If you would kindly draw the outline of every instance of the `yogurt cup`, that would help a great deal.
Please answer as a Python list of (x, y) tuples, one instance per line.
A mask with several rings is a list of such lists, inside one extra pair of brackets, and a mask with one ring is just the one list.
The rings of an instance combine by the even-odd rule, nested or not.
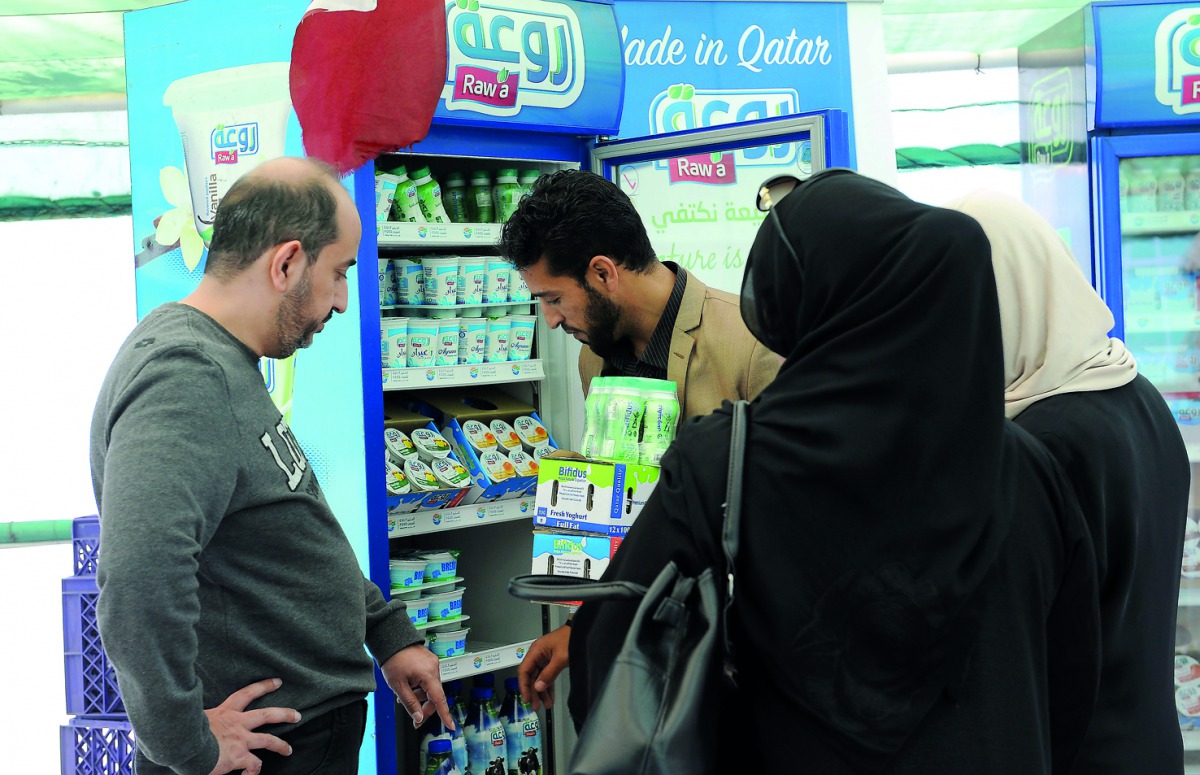
[(509, 338), (508, 361), (522, 361), (530, 359), (532, 353), (536, 323), (536, 317), (532, 315), (518, 315), (510, 314), (507, 319), (511, 321), (511, 329)]
[(407, 365), (411, 368), (416, 367), (430, 367), (434, 365), (436, 359), (438, 334), (440, 325), (439, 321), (421, 318), (409, 318), (408, 329)]
[(522, 450), (514, 450), (509, 455), (509, 460), (515, 470), (517, 477), (537, 477), (539, 469), (539, 464), (534, 457)]
[(407, 368), (408, 334), (408, 318), (402, 317), (389, 317), (381, 319), (381, 362), (383, 368)]
[(486, 339), (485, 362), (489, 363), (504, 362), (508, 360), (509, 340), (512, 322), (506, 317), (489, 318), (486, 327)]
[(479, 455), (480, 464), (486, 477), (493, 483), (499, 483), (515, 477), (516, 469), (505, 454), (498, 450), (490, 450)]
[(445, 319), (438, 320), (438, 331), (436, 343), (435, 366), (456, 366), (459, 362), (459, 342), (461, 325), (458, 318), (452, 316)]
[(469, 446), (478, 456), (490, 450), (496, 450), (498, 446), (498, 441), (488, 426), (477, 420), (467, 420), (462, 425), (462, 430)]
[(384, 434), (385, 444), (389, 459), (400, 467), (408, 460), (420, 458), (415, 446), (407, 435), (395, 428), (385, 428)]
[(487, 278), (486, 258), (481, 256), (464, 256), (459, 258), (459, 269), (460, 281), (458, 286), (457, 301), (458, 305), (480, 305), (484, 300), (484, 290)]
[(378, 263), (379, 303), (384, 306), (389, 306), (397, 304), (397, 285), (392, 262), (387, 259), (380, 259)]
[(501, 304), (509, 301), (509, 287), (512, 269), (512, 265), (504, 259), (490, 258), (486, 260), (486, 271), (487, 275), (484, 290), (484, 302), (488, 304)]
[(450, 452), (450, 445), (441, 434), (427, 428), (419, 428), (412, 431), (411, 438), (421, 462), (428, 464), (436, 459), (446, 458)]
[(411, 622), (415, 625), (424, 625), (428, 623), (429, 606), (429, 602), (423, 598), (419, 598), (401, 601), (405, 607)]
[(1174, 662), (1174, 678), (1177, 686), (1183, 686), (1200, 681), (1200, 663), (1194, 658), (1188, 655), (1176, 655)]
[(458, 618), (462, 615), (462, 600), (465, 589), (459, 588), (447, 592), (443, 592), (427, 595), (423, 595), (421, 599), (429, 603), (429, 620), (434, 621), (440, 621)]
[(386, 477), (387, 488), (390, 495), (403, 495), (411, 492), (411, 487), (405, 474), (402, 468), (390, 460), (386, 461), (387, 472)]
[(448, 658), (462, 655), (465, 651), (466, 641), (470, 628), (446, 630), (429, 633), (427, 639), (429, 648), (440, 658)]
[(519, 436), (512, 426), (503, 420), (499, 419), (493, 419), (488, 425), (495, 436), (500, 446), (500, 450), (508, 454), (522, 449), (522, 443)]
[(480, 364), (485, 362), (487, 343), (487, 319), (482, 317), (465, 317), (459, 318), (459, 352), (458, 356), (460, 364)]
[(459, 259), (456, 255), (446, 257), (427, 257), (422, 260), (425, 284), (424, 289), (425, 304), (429, 305), (454, 307), (457, 303), (457, 299), (459, 280)]
[(449, 457), (433, 459), (429, 465), (443, 489), (461, 489), (471, 486), (472, 480), (469, 471), (457, 461)]
[(1200, 684), (1189, 684), (1189, 685), (1178, 688), (1176, 692), (1176, 703), (1179, 714), (1184, 717), (1191, 718), (1200, 717)]
[(515, 302), (528, 301), (532, 301), (532, 295), (523, 277), (520, 272), (513, 270), (510, 275), (509, 294), (509, 301)]
[(401, 559), (389, 559), (389, 571), (392, 588), (419, 588), (423, 581), (426, 564), (424, 558)]
[(457, 571), (457, 565), (458, 561), (456, 555), (448, 551), (431, 552), (421, 555), (424, 565), (423, 583), (455, 578)]
[(291, 110), (288, 62), (267, 62), (208, 71), (178, 79), (169, 84), (163, 95), (163, 105), (170, 108), (181, 137), (196, 229), (207, 247), (210, 243), (216, 211), (232, 183), (267, 160), (284, 155), (287, 125)]
[(392, 263), (397, 287), (396, 291), (397, 303), (407, 305), (424, 303), (424, 272), (421, 260), (417, 259), (405, 259), (392, 259)]
[(542, 459), (555, 451), (554, 447), (548, 444), (540, 447), (535, 447), (529, 454), (540, 464)]
[(432, 471), (426, 464), (419, 460), (407, 460), (404, 465), (404, 472), (408, 480), (413, 492), (419, 492), (430, 491), (438, 489), (438, 482)]
[(548, 431), (539, 421), (528, 415), (522, 415), (514, 419), (512, 426), (520, 440), (525, 451), (532, 454), (533, 450), (538, 447), (550, 445), (550, 437)]

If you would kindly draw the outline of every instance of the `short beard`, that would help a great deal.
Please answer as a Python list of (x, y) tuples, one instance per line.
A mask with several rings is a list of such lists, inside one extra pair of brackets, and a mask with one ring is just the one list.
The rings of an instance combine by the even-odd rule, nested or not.
[(617, 304), (584, 282), (582, 286), (588, 298), (585, 311), (586, 321), (585, 333), (589, 348), (599, 357), (606, 360), (615, 353), (618, 340), (618, 329), (621, 318), (621, 309)]
[(311, 278), (307, 269), (298, 286), (291, 291), (287, 292), (280, 303), (276, 318), (277, 352), (276, 359), (283, 359), (289, 357), (299, 349), (309, 346), (312, 342), (312, 337), (319, 324), (308, 321), (305, 316), (305, 311), (311, 300)]

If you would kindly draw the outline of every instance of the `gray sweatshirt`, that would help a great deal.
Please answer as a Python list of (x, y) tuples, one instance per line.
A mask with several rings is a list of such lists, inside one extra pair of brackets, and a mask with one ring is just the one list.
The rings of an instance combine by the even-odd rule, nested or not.
[[(307, 719), (358, 699), (376, 687), (369, 651), (380, 662), (421, 639), (401, 605), (386, 602), (379, 588), (363, 575), (353, 550), (328, 505), (306, 457), (266, 391), (254, 353), (212, 319), (189, 306), (172, 303), (158, 308), (141, 321), (120, 349), (101, 388), (91, 427), (91, 470), (101, 520), (98, 625), (140, 748), (149, 759), (184, 775), (207, 775), (216, 764), (219, 749), (203, 712), (254, 681), (279, 676), (283, 686), (251, 705), (296, 708)], [(279, 733), (289, 726), (262, 727), (261, 731)]]

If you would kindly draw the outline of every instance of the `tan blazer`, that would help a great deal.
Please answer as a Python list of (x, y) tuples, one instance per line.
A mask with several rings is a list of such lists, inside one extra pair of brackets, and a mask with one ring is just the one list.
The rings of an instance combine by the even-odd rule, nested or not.
[[(674, 327), (668, 364), (668, 379), (676, 383), (679, 400), (685, 418), (712, 413), (724, 400), (753, 399), (774, 379), (780, 365), (776, 356), (752, 336), (741, 319), (739, 298), (733, 294), (707, 287), (689, 272), (684, 294)], [(593, 378), (601, 374), (603, 360), (585, 346), (579, 355), (579, 371), (585, 395)]]

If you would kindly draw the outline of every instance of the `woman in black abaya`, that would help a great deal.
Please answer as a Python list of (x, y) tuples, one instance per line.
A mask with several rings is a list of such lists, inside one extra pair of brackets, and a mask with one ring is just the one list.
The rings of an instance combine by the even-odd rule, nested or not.
[[(771, 772), (1049, 773), (1049, 663), (1061, 688), (1085, 699), (1094, 695), (1097, 653), (1094, 557), (1073, 495), (1042, 446), (1004, 419), (1001, 335), (988, 244), (977, 223), (958, 213), (917, 204), (886, 185), (842, 169), (817, 175), (780, 200), (755, 237), (743, 290), (743, 316), (754, 335), (786, 359), (777, 378), (750, 407), (738, 578), (732, 626), (740, 691), (722, 709), (722, 760)], [(686, 424), (663, 462), (661, 481), (604, 576), (648, 585), (672, 559), (686, 575), (723, 562), (719, 541), (730, 425), (729, 407)], [(635, 602), (585, 604), (575, 618), (571, 647), (571, 713), (582, 725), (637, 608)], [(1073, 633), (1072, 662), (1061, 658), (1062, 640), (1048, 631), (1049, 619)]]

